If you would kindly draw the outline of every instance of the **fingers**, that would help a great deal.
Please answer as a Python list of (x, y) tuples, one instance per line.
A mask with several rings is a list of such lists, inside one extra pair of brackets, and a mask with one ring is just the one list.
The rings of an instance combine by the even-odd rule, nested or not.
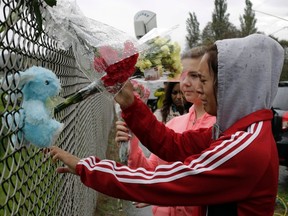
[(118, 131), (122, 131), (128, 133), (129, 131), (128, 127), (127, 127), (126, 123), (120, 122), (116, 122), (116, 130)]
[(52, 162), (55, 163), (59, 160), (59, 154), (54, 154), (56, 155), (52, 156)]
[(121, 125), (126, 126), (126, 123), (123, 121), (118, 121), (120, 120), (116, 121), (115, 125), (116, 123), (116, 127), (117, 125)]
[(56, 146), (53, 146), (49, 148), (49, 152), (48, 150), (43, 151), (49, 153), (53, 163), (56, 163), (58, 160), (62, 162), (67, 166), (65, 167), (60, 167), (55, 170), (59, 173), (69, 173), (76, 174), (76, 167), (77, 163), (81, 160), (79, 158), (63, 150)]
[(116, 124), (116, 132), (115, 141), (116, 143), (125, 142), (129, 141), (131, 137), (131, 135), (130, 135), (128, 127), (127, 127), (125, 122), (121, 121), (117, 121)]
[(52, 160), (54, 163), (58, 161), (59, 160), (63, 161), (63, 158), (65, 154), (65, 151), (59, 148), (60, 147), (52, 146), (50, 149), (50, 154), (52, 158)]
[(132, 136), (128, 133), (120, 131), (118, 131), (117, 133), (116, 131), (115, 141), (116, 143), (125, 142), (129, 141), (130, 140)]
[(116, 102), (120, 105), (121, 109), (124, 109), (130, 106), (134, 101), (133, 85), (132, 85), (130, 81), (127, 81), (125, 85), (122, 88), (115, 96), (114, 98)]
[(56, 170), (57, 173), (71, 173), (71, 170), (67, 167), (58, 167)]
[(141, 208), (149, 206), (150, 204), (145, 203), (133, 202), (133, 206), (134, 204), (136, 208)]
[(53, 164), (54, 163), (55, 163), (60, 160), (61, 161), (63, 161), (61, 154), (63, 154), (62, 149), (58, 148), (60, 147), (53, 146), (49, 148), (49, 153), (48, 153), (50, 156)]

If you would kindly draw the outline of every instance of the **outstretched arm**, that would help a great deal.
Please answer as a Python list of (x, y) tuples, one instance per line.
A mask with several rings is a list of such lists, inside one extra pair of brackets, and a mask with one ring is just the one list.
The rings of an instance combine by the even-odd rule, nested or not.
[[(259, 176), (263, 176), (264, 173), (270, 174), (267, 170), (267, 164), (262, 164), (270, 153), (271, 142), (268, 142), (260, 142), (265, 136), (267, 129), (260, 136), (254, 133), (259, 131), (261, 126), (256, 125), (255, 130), (251, 132), (242, 132), (229, 137), (225, 140), (220, 140), (201, 154), (188, 157), (183, 163), (179, 162), (170, 163), (166, 165), (160, 165), (153, 171), (142, 168), (133, 169), (111, 160), (100, 160), (99, 158), (92, 156), (80, 160), (76, 157), (64, 151), (57, 147), (51, 147), (51, 154), (53, 161), (61, 160), (66, 166), (57, 169), (58, 173), (63, 173), (67, 172), (79, 175), (82, 181), (85, 185), (105, 194), (122, 199), (131, 200), (159, 205), (201, 205), (231, 202), (244, 199), (255, 187), (259, 182)], [(251, 158), (258, 158), (252, 162), (251, 164)], [(267, 124), (271, 130), (270, 121)], [(263, 148), (259, 151), (260, 143)], [(277, 186), (277, 180), (273, 184)]]

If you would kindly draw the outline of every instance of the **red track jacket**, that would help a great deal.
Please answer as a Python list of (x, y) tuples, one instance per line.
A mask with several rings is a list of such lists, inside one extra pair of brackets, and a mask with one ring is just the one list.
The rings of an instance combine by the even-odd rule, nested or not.
[[(208, 215), (237, 215), (241, 216), (258, 215), (273, 215), (278, 182), (278, 161), (276, 145), (271, 132), (271, 124), (272, 112), (268, 110), (261, 110), (244, 117), (229, 128), (216, 140), (211, 140), (212, 128), (186, 132), (182, 134), (178, 134), (167, 128), (152, 115), (147, 115), (149, 109), (140, 101), (135, 98), (134, 104), (123, 112), (123, 116), (128, 125), (140, 140), (147, 145), (149, 149), (167, 161), (178, 161), (167, 165), (159, 165), (155, 171), (148, 171), (143, 168), (132, 169), (110, 160), (100, 160), (93, 156), (83, 159), (78, 163), (76, 171), (84, 184), (98, 191), (114, 197), (159, 205), (208, 205)], [(151, 124), (155, 131), (151, 134)], [(166, 134), (160, 137), (159, 134)]]

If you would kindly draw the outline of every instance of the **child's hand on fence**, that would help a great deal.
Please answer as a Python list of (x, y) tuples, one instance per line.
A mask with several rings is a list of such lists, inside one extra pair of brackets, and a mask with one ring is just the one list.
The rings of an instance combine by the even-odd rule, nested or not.
[(63, 150), (58, 147), (54, 146), (53, 146), (49, 148), (50, 150), (50, 156), (52, 157), (52, 161), (55, 162), (56, 162), (59, 160), (65, 164), (67, 166), (63, 167), (58, 167), (56, 171), (59, 173), (69, 173), (76, 174), (76, 166), (77, 164), (80, 160), (81, 159)]

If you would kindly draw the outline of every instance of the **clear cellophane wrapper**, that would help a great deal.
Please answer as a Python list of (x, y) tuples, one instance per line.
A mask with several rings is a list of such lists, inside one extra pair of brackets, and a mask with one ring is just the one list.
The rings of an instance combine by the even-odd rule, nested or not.
[(48, 7), (47, 10), (45, 26), (49, 36), (56, 40), (61, 49), (65, 49), (66, 50), (72, 47), (76, 61), (80, 69), (88, 78), (92, 82), (97, 82), (97, 87), (100, 92), (109, 92), (109, 95), (115, 95), (127, 80), (135, 71), (135, 66), (139, 53), (141, 50), (136, 39), (121, 31), (113, 27), (84, 16), (75, 1), (62, 0), (57, 2), (57, 6), (53, 7)]

